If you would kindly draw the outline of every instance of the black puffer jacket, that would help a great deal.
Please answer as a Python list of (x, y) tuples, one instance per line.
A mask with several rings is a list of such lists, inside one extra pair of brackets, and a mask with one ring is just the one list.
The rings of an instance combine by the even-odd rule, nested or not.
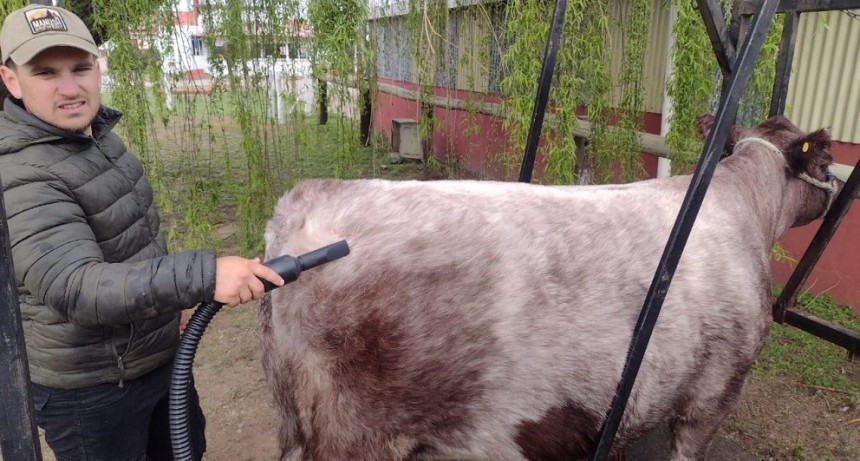
[(93, 137), (68, 133), (36, 118), (8, 97), (0, 114), (0, 180), (2, 184), (32, 381), (44, 385), (62, 388), (74, 388), (135, 378), (170, 361), (178, 344), (178, 319), (180, 310), (213, 298), (215, 278), (215, 254), (207, 249), (168, 256), (152, 194), (139, 160), (127, 150), (118, 136), (111, 131), (121, 114), (102, 106), (93, 125)]

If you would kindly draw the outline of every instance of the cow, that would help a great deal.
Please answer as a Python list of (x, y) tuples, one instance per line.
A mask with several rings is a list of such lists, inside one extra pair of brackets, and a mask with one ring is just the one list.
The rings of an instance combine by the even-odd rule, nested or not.
[[(350, 256), (304, 273), (299, 281), (267, 294), (260, 311), (263, 367), (280, 416), (281, 460), (563, 460), (584, 458), (592, 448), (619, 381), (635, 323), (691, 178), (678, 176), (621, 185), (557, 186), (487, 181), (310, 180), (299, 183), (279, 200), (265, 231), (267, 257), (300, 254), (345, 238), (351, 249)], [(673, 460), (702, 460), (722, 421), (735, 409), (753, 363), (765, 341), (772, 321), (770, 252), (784, 231), (823, 216), (840, 184), (828, 179), (830, 137), (825, 129), (806, 134), (784, 117), (774, 117), (752, 128), (733, 128), (725, 148), (729, 156), (719, 162), (671, 284), (615, 440), (613, 455), (658, 424), (669, 423)], [(698, 120), (704, 135), (712, 127), (712, 116)]]

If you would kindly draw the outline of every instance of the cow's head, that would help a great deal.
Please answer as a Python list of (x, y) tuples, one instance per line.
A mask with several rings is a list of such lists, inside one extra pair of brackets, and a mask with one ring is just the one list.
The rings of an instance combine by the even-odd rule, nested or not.
[(823, 128), (810, 133), (796, 136), (792, 139), (785, 139), (786, 145), (782, 150), (787, 162), (787, 167), (789, 174), (809, 184), (813, 189), (807, 191), (807, 195), (811, 197), (807, 202), (806, 213), (801, 213), (799, 221), (794, 225), (801, 225), (824, 215), (829, 209), (836, 195), (845, 183), (833, 177), (829, 168), (833, 159), (830, 152), (831, 140), (830, 134)]
[[(831, 138), (827, 130), (820, 129), (808, 134), (800, 129), (784, 116), (774, 116), (753, 127), (742, 127), (732, 126), (727, 137), (722, 157), (732, 155), (739, 142), (746, 138), (761, 138), (773, 144), (785, 157), (787, 165), (786, 174), (809, 183), (810, 213), (802, 213), (803, 218), (796, 225), (803, 224), (824, 214), (832, 203), (836, 193), (844, 184), (830, 175), (829, 168), (833, 159), (830, 152)], [(697, 127), (700, 136), (705, 139), (711, 130), (714, 118), (711, 114), (702, 114), (697, 119)]]

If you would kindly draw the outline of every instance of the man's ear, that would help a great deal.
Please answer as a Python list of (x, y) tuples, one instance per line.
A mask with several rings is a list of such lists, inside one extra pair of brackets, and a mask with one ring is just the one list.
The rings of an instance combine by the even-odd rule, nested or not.
[(827, 130), (823, 129), (818, 130), (798, 138), (791, 142), (786, 151), (786, 155), (790, 168), (794, 174), (806, 173), (813, 176), (824, 167), (832, 163), (832, 157), (829, 152), (831, 144), (831, 137)]
[(21, 100), (22, 93), (18, 81), (16, 72), (10, 68), (4, 65), (0, 65), (0, 77), (10, 94), (16, 98)]

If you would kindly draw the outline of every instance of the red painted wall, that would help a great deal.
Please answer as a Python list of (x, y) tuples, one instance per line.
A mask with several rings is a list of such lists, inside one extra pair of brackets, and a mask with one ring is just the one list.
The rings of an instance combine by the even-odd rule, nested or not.
[[(860, 234), (860, 210), (855, 199), (854, 206), (849, 210), (804, 286), (808, 291), (818, 294), (829, 294), (838, 303), (851, 305), (855, 314), (860, 315), (860, 248), (855, 237)], [(821, 224), (821, 220), (817, 220), (812, 223), (802, 227), (791, 229), (783, 236), (782, 245), (795, 261), (799, 261)], [(860, 156), (860, 144), (834, 143), (831, 150), (835, 162), (854, 166)], [(787, 281), (797, 263), (772, 263), (776, 280), (783, 284)]]
[[(493, 158), (507, 148), (506, 136), (500, 120), (490, 116), (460, 111), (437, 108), (433, 111), (434, 123), (433, 144), (435, 155), (441, 159), (452, 156), (458, 159), (461, 166), (470, 171), (489, 177), (498, 177), (497, 172), (487, 170)], [(851, 305), (856, 314), (860, 314), (860, 246), (855, 242), (853, 237), (860, 234), (860, 209), (852, 209), (844, 219), (840, 227), (805, 284), (806, 289), (815, 294), (829, 294), (838, 303)], [(417, 102), (379, 92), (376, 99), (372, 129), (382, 132), (390, 139), (392, 118), (407, 118), (420, 119)], [(798, 262), (822, 221), (818, 220), (804, 227), (789, 230), (781, 241), (783, 248)], [(860, 156), (860, 144), (835, 143), (832, 150), (836, 162), (854, 166)], [(796, 264), (782, 263), (772, 263), (775, 281), (782, 284), (786, 282)], [(642, 131), (654, 134), (660, 134), (661, 114), (645, 113)], [(643, 154), (643, 165), (650, 178), (656, 175), (657, 157)], [(456, 99), (466, 99), (467, 92), (437, 88), (435, 94)], [(379, 80), (411, 90), (417, 90), (417, 85), (402, 82)], [(476, 96), (486, 101), (499, 102), (498, 96), (480, 94)], [(539, 156), (535, 166), (535, 177), (542, 171), (544, 161)], [(477, 125), (479, 129), (466, 131), (465, 127)], [(467, 94), (474, 98), (475, 94)]]

